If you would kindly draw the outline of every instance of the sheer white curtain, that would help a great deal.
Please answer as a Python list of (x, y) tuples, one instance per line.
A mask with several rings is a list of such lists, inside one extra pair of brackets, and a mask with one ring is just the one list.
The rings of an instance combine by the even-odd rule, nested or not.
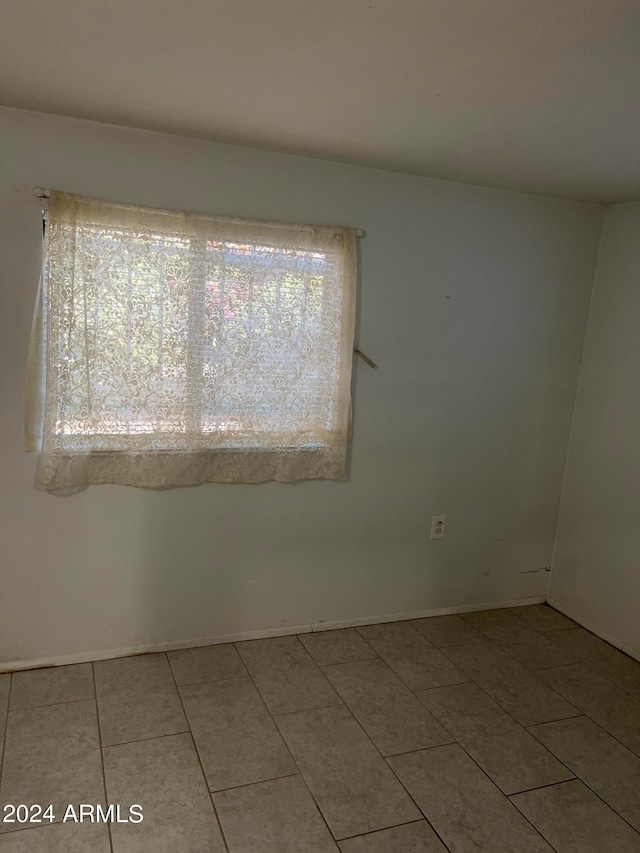
[(350, 384), (355, 314), (356, 232), (349, 229), (293, 226), (134, 207), (52, 192), (48, 208), (43, 275), (30, 351), (28, 389), (29, 422), (40, 422), (41, 429), (28, 429), (27, 448), (40, 447), (37, 488), (55, 490), (95, 483), (114, 483), (147, 487), (167, 487), (213, 482), (293, 481), (314, 478), (344, 477), (350, 406)]

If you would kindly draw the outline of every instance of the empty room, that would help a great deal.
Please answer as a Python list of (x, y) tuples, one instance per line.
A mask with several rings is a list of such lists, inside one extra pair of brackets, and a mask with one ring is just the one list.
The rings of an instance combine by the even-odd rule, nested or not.
[(0, 853), (640, 853), (640, 3), (624, 0), (0, 0)]

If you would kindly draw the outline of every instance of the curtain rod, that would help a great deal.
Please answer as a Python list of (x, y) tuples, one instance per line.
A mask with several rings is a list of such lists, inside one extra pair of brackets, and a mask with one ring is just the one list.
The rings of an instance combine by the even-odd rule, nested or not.
[[(369, 366), (375, 370), (378, 366), (367, 356), (356, 347), (353, 348), (353, 353), (364, 361)], [(51, 192), (50, 190), (39, 187), (34, 187), (34, 195), (41, 200), (45, 200), (50, 198)], [(356, 232), (358, 236), (362, 236), (364, 232), (360, 228)]]
[[(51, 194), (51, 190), (44, 188), (35, 186), (34, 189), (34, 196), (42, 200), (46, 200), (50, 198)], [(364, 236), (364, 231), (361, 229), (353, 229), (358, 237)], [(285, 226), (288, 225), (295, 228), (297, 226), (294, 224), (290, 224), (284, 223)], [(208, 214), (201, 214), (204, 216), (208, 216)], [(219, 217), (220, 219), (224, 219), (226, 217)]]

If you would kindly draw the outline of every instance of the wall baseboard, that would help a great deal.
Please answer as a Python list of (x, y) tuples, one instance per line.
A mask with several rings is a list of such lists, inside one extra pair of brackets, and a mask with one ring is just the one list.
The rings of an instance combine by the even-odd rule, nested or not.
[(560, 602), (550, 597), (547, 597), (547, 603), (552, 607), (565, 615), (589, 631), (636, 660), (640, 662), (640, 649), (621, 642), (614, 637), (603, 631), (589, 620), (584, 618), (580, 615), (568, 608)]
[(0, 672), (6, 672), (97, 661), (121, 657), (191, 648), (279, 636), (326, 631), (342, 628), (353, 627), (475, 611), (537, 604), (546, 602), (544, 596), (531, 597), (479, 604), (455, 606), (338, 621), (309, 623), (303, 625), (261, 630), (186, 640), (91, 652), (84, 652), (58, 656), (0, 662)]

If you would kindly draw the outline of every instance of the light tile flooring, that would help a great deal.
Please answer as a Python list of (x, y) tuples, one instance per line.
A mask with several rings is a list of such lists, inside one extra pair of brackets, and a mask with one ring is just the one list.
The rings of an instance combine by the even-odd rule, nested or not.
[[(52, 805), (55, 822), (36, 825), (5, 823), (0, 826), (0, 853), (353, 853), (545, 853), (626, 853), (640, 850), (640, 665), (547, 606), (536, 605), (246, 642), (0, 675), (0, 803)], [(143, 822), (61, 822), (67, 806), (120, 804), (122, 821), (133, 803), (143, 806)]]

